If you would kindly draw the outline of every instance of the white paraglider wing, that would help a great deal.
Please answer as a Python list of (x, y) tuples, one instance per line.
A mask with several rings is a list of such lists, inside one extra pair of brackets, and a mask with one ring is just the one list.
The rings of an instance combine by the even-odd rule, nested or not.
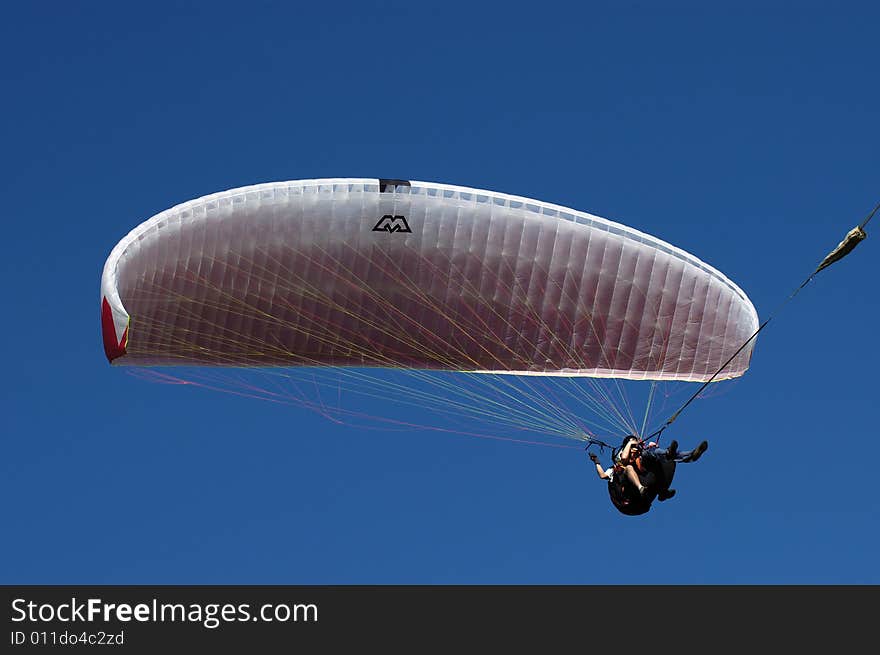
[[(137, 365), (284, 366), (360, 366), (663, 380), (706, 381), (758, 327), (757, 313), (746, 295), (720, 272), (681, 250), (634, 229), (589, 214), (530, 199), (451, 185), (370, 179), (325, 179), (273, 183), (235, 189), (190, 201), (158, 214), (136, 228), (115, 247), (105, 265), (102, 281), (102, 309), (105, 351), (114, 364)], [(717, 380), (742, 375), (749, 366), (752, 343), (726, 367)]]

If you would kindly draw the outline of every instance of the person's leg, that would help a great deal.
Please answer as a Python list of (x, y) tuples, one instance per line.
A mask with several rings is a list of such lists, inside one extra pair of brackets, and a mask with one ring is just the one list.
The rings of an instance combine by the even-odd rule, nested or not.
[(669, 488), (675, 471), (675, 458), (680, 455), (677, 451), (677, 445), (674, 440), (667, 449), (655, 448), (643, 452), (642, 459), (651, 473), (650, 478), (652, 482), (645, 482), (646, 485), (656, 489), (658, 499), (663, 501), (675, 495), (675, 490)]
[(641, 495), (645, 494), (647, 490), (647, 486), (643, 485), (635, 468), (631, 465), (626, 465), (625, 470), (627, 477), (638, 490)]
[(703, 453), (707, 450), (708, 446), (708, 442), (704, 440), (694, 449), (685, 453), (681, 453), (683, 459), (677, 461), (689, 462), (693, 462), (698, 460)]
[(668, 461), (681, 462), (692, 462), (697, 460), (708, 448), (708, 442), (704, 440), (695, 449), (686, 451), (675, 451), (674, 456), (669, 457), (670, 454), (668, 450)]
[(687, 451), (677, 451), (674, 456), (671, 460), (679, 463), (682, 462), (687, 462), (694, 451), (692, 449)]
[(665, 449), (658, 447), (645, 450), (642, 454), (642, 459), (648, 464), (649, 468), (652, 466), (662, 466), (665, 462), (676, 461), (681, 461), (681, 458), (690, 452), (682, 453), (677, 450), (677, 442), (673, 440), (668, 448)]

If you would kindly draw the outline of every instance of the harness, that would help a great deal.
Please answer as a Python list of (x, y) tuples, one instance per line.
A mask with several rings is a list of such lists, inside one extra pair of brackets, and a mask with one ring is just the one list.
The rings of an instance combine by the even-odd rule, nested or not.
[(652, 479), (644, 481), (648, 483), (648, 492), (643, 496), (634, 488), (618, 465), (625, 465), (619, 459), (619, 455), (632, 436), (626, 436), (619, 447), (614, 447), (591, 438), (587, 448), (591, 445), (599, 445), (603, 451), (607, 448), (611, 449), (612, 460), (617, 469), (612, 479), (607, 483), (610, 500), (617, 510), (626, 515), (640, 515), (648, 512), (657, 493), (657, 487), (658, 483), (662, 485), (665, 479), (671, 480), (671, 476), (664, 471), (654, 471), (648, 466), (647, 461), (643, 456), (645, 445), (640, 441), (631, 447), (629, 462), (635, 467), (640, 476), (651, 474)]
[(614, 479), (609, 481), (608, 485), (609, 496), (613, 505), (622, 513), (626, 515), (640, 515), (646, 513), (650, 510), (654, 495), (655, 494), (651, 493), (644, 497), (640, 496), (637, 491), (620, 479), (622, 476), (615, 475)]

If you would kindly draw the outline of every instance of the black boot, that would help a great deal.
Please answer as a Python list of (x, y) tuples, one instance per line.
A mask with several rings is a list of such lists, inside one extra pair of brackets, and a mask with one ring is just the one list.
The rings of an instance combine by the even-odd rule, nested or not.
[(703, 453), (707, 450), (708, 446), (708, 442), (704, 440), (694, 449), (686, 460), (688, 462), (693, 462), (698, 460)]
[(667, 489), (661, 490), (658, 494), (658, 500), (661, 502), (673, 497), (676, 493), (676, 489)]

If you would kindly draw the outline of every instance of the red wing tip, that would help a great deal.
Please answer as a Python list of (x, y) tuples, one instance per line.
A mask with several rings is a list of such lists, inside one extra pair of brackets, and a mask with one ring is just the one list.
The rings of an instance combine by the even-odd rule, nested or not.
[(126, 349), (128, 333), (128, 326), (124, 331), (122, 337), (117, 341), (116, 330), (112, 310), (105, 296), (102, 301), (102, 312), (101, 316), (103, 343), (105, 354), (109, 363), (126, 354)]

